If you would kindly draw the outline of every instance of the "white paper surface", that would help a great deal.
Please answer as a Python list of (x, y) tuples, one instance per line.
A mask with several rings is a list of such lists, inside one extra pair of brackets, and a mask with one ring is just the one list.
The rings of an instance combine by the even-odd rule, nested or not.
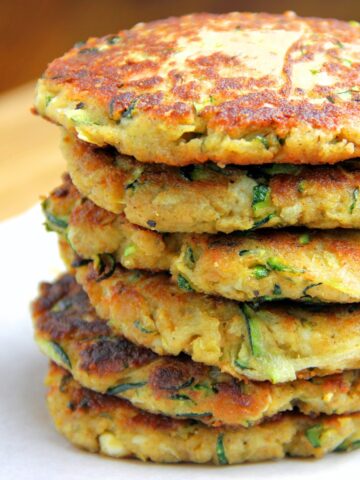
[(47, 361), (38, 351), (32, 339), (32, 329), (29, 311), (29, 303), (36, 294), (38, 281), (52, 279), (64, 268), (58, 256), (56, 234), (45, 232), (40, 208), (36, 207), (20, 216), (0, 224), (0, 286), (1, 298), (0, 321), (1, 342), (0, 347), (0, 372), (1, 384), (0, 407), (0, 478), (10, 480), (59, 480), (70, 479), (103, 480), (113, 478), (150, 480), (219, 479), (280, 480), (311, 479), (321, 480), (358, 479), (360, 475), (360, 451), (347, 454), (332, 454), (319, 461), (291, 460), (224, 467), (183, 465), (160, 465), (131, 461), (110, 459), (81, 451), (72, 446), (55, 431), (46, 410), (43, 380), (47, 367)]

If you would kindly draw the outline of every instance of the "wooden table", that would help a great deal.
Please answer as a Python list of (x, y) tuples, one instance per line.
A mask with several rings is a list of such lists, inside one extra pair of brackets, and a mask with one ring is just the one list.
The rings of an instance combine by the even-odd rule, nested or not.
[(62, 158), (59, 148), (60, 133), (58, 128), (38, 117), (31, 114), (30, 109), (32, 105), (34, 90), (34, 82), (0, 95), (0, 221), (22, 212), (36, 203), (42, 195), (45, 195), (60, 182), (60, 175), (65, 169), (65, 162)]

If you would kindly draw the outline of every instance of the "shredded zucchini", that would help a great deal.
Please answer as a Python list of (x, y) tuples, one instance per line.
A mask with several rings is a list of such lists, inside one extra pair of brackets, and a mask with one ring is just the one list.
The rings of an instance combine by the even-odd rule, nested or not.
[(220, 433), (217, 438), (216, 447), (216, 453), (218, 461), (220, 465), (226, 465), (229, 463), (225, 452), (224, 443), (224, 433)]
[(305, 433), (306, 437), (310, 443), (314, 448), (319, 448), (321, 445), (321, 435), (323, 432), (323, 427), (321, 424), (317, 424), (307, 429)]

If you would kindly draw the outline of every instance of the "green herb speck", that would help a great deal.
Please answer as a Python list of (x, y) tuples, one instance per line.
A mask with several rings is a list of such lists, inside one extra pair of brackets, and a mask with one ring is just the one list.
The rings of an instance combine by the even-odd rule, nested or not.
[(321, 424), (317, 424), (307, 429), (305, 433), (306, 437), (310, 443), (314, 448), (319, 448), (321, 445), (321, 435), (323, 431), (323, 427)]
[(224, 433), (220, 433), (217, 438), (216, 447), (216, 453), (218, 461), (220, 465), (226, 465), (229, 463), (225, 452), (224, 443)]
[(305, 234), (300, 235), (299, 240), (299, 244), (302, 245), (307, 245), (310, 241), (310, 235), (307, 233), (303, 233)]

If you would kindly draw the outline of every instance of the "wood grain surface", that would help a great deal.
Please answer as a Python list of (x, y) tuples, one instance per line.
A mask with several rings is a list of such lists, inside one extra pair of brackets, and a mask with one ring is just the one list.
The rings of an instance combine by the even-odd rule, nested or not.
[(59, 148), (60, 134), (58, 127), (30, 113), (34, 91), (34, 82), (0, 95), (0, 221), (22, 212), (36, 203), (41, 195), (45, 195), (60, 182), (60, 175), (65, 169), (65, 162), (62, 158)]

